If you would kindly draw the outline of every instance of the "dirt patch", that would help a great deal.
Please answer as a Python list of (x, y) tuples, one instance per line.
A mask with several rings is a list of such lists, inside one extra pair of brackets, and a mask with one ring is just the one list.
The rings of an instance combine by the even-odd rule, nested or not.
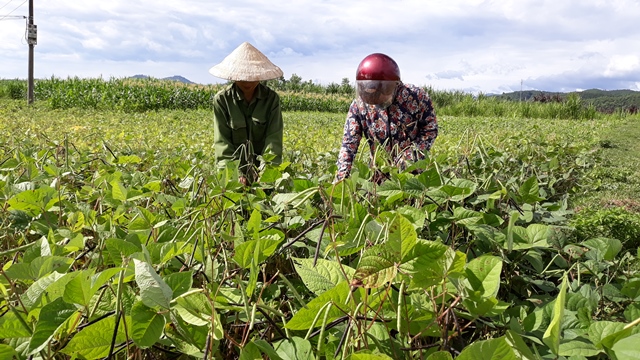
[(640, 213), (640, 201), (633, 199), (610, 199), (602, 202), (603, 208), (613, 208), (615, 207), (622, 208), (630, 212), (636, 213)]

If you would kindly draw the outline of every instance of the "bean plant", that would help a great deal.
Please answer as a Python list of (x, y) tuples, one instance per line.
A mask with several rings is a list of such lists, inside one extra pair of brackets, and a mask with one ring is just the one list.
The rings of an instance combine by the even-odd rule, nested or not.
[[(30, 108), (10, 102), (0, 112), (3, 134), (0, 150), (0, 259), (0, 357), (10, 359), (263, 359), (635, 359), (639, 356), (640, 286), (638, 249), (611, 236), (578, 237), (572, 224), (571, 198), (591, 189), (582, 179), (597, 166), (598, 130), (616, 124), (612, 121), (566, 119), (539, 124), (526, 119), (441, 117), (441, 134), (428, 158), (399, 171), (381, 153), (372, 164), (365, 148), (360, 151), (349, 178), (335, 183), (333, 176), (344, 117), (312, 112), (285, 113), (285, 162), (274, 165), (266, 155), (255, 183), (245, 187), (238, 182), (237, 161), (220, 168), (214, 163), (206, 110), (131, 113), (90, 110)], [(389, 176), (380, 184), (370, 180), (376, 170)]]

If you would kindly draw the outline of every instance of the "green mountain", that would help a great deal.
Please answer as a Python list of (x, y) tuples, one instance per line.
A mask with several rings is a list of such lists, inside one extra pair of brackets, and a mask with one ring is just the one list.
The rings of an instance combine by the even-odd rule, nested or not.
[[(592, 104), (598, 111), (610, 113), (621, 110), (635, 113), (640, 110), (640, 91), (628, 90), (608, 90), (590, 89), (588, 90), (576, 92), (585, 104)], [(544, 102), (563, 101), (570, 93), (553, 92), (532, 90), (522, 91), (518, 91), (496, 95), (498, 98), (510, 101), (535, 101)]]
[[(186, 78), (183, 77), (178, 75), (174, 75), (174, 76), (162, 78), (159, 80), (163, 80), (176, 81), (188, 84), (193, 84), (195, 83), (191, 81)], [(130, 78), (139, 79), (143, 79), (150, 78), (150, 76), (138, 74), (138, 75), (131, 76)]]
[(195, 83), (183, 77), (178, 75), (174, 75), (174, 76), (162, 78), (162, 80), (167, 80), (176, 81), (188, 84), (193, 84)]

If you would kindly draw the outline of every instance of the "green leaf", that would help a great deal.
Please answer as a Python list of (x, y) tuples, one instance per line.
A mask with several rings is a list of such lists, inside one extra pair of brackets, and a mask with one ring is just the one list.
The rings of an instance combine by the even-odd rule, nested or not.
[(260, 211), (256, 209), (254, 209), (249, 219), (246, 224), (247, 226), (247, 234), (251, 234), (252, 240), (258, 240), (259, 238), (259, 232), (261, 228), (261, 223), (262, 217)]
[(483, 219), (483, 214), (477, 211), (472, 210), (461, 207), (456, 207), (453, 211), (453, 217), (455, 221), (459, 225), (463, 225), (465, 226), (479, 224)]
[(259, 347), (253, 343), (255, 342), (250, 341), (242, 348), (240, 353), (239, 360), (263, 360), (262, 354)]
[[(62, 352), (69, 355), (78, 355), (88, 360), (98, 359), (106, 357), (109, 353), (111, 343), (113, 334), (116, 327), (116, 320), (114, 316), (110, 316), (90, 325), (78, 332), (69, 342), (66, 347), (62, 349)], [(116, 335), (116, 345), (126, 341), (125, 324), (120, 320)], [(130, 329), (132, 325), (130, 319), (127, 319), (127, 327)]]
[(456, 257), (456, 252), (449, 247), (441, 243), (432, 241), (419, 240), (414, 247), (406, 257), (406, 259), (411, 259), (402, 264), (400, 268), (403, 272), (412, 275), (411, 287), (426, 288), (442, 282), (447, 275), (453, 264)]
[(528, 242), (532, 247), (536, 247), (541, 248), (549, 247), (549, 240), (553, 235), (553, 229), (549, 226), (541, 224), (532, 224), (527, 227), (527, 231), (526, 231)]
[(308, 289), (318, 295), (332, 288), (339, 283), (343, 281), (351, 281), (356, 270), (346, 265), (341, 264), (336, 261), (332, 261), (323, 259), (318, 259), (315, 268), (313, 265), (313, 259), (292, 258), (293, 262), (296, 271)]
[(504, 338), (506, 342), (512, 349), (514, 353), (519, 360), (538, 360), (538, 358), (533, 354), (520, 335), (515, 332), (511, 330), (508, 330), (505, 335)]
[(32, 273), (37, 280), (48, 275), (55, 271), (62, 273), (66, 273), (69, 267), (72, 263), (74, 259), (60, 256), (43, 256), (32, 261), (30, 265)]
[(472, 293), (469, 297), (463, 300), (463, 304), (467, 309), (471, 315), (476, 316), (483, 316), (492, 310), (498, 305), (499, 301), (494, 297), (487, 298), (478, 296)]
[(21, 320), (17, 318), (16, 314), (12, 311), (9, 311), (0, 317), (0, 339), (4, 339), (21, 338), (28, 337), (32, 335), (30, 331), (23, 324)]
[[(252, 263), (259, 264), (273, 254), (282, 240), (258, 239), (260, 240), (249, 240), (235, 247), (234, 259), (242, 268), (249, 268)], [(257, 253), (258, 257), (254, 257)]]
[(470, 261), (467, 265), (466, 270), (467, 277), (474, 291), (480, 291), (483, 297), (489, 298), (496, 297), (498, 293), (500, 284), (500, 278), (502, 267), (502, 263), (501, 259), (495, 256), (484, 255)]
[(532, 176), (523, 183), (518, 190), (520, 196), (520, 200), (524, 203), (529, 204), (534, 204), (544, 199), (539, 196), (539, 190), (538, 179), (534, 176)]
[(601, 342), (601, 345), (605, 348), (610, 348), (619, 340), (627, 337), (634, 332), (634, 328), (632, 327), (627, 327), (626, 325), (622, 329), (603, 338)]
[(139, 301), (133, 305), (131, 312), (132, 325), (131, 334), (131, 338), (139, 348), (147, 348), (155, 344), (159, 340), (162, 335), (166, 321), (164, 317), (155, 310), (147, 306), (143, 302)]
[(553, 309), (553, 315), (550, 323), (543, 336), (543, 341), (551, 350), (554, 354), (558, 355), (559, 351), (559, 345), (561, 337), (561, 331), (562, 319), (564, 314), (567, 283), (566, 274), (563, 279), (560, 291), (555, 301)]
[(466, 179), (452, 179), (450, 182), (440, 188), (440, 191), (444, 192), (447, 196), (448, 200), (456, 202), (462, 201), (473, 194), (478, 184)]
[(197, 293), (184, 297), (178, 298), (177, 304), (174, 308), (185, 322), (192, 325), (201, 326), (207, 325), (211, 323), (211, 316), (212, 312), (210, 304), (205, 294)]
[(456, 360), (520, 360), (514, 353), (510, 345), (505, 340), (503, 336), (499, 338), (491, 339), (489, 340), (477, 341), (466, 347), (465, 347)]
[(590, 309), (596, 309), (600, 301), (600, 295), (593, 288), (590, 284), (585, 284), (580, 288), (578, 292), (574, 293), (568, 293), (567, 295), (566, 310), (577, 311), (582, 308)]
[(32, 306), (37, 305), (40, 301), (42, 294), (53, 284), (57, 281), (66, 275), (54, 272), (41, 278), (30, 286), (27, 290), (21, 297), (23, 303), (27, 308), (31, 308)]
[[(349, 295), (350, 291), (349, 283), (345, 282), (341, 282), (333, 288), (323, 293), (308, 303), (306, 308), (300, 309), (287, 323), (285, 327), (291, 330), (306, 330), (311, 327), (316, 316), (323, 308), (328, 303), (332, 303), (332, 307), (329, 311), (327, 321), (330, 322), (339, 318), (348, 313), (350, 308), (346, 301)], [(318, 321), (314, 327), (321, 326), (322, 321)]]
[(121, 264), (122, 258), (127, 257), (137, 252), (142, 251), (142, 248), (131, 242), (125, 240), (112, 238), (105, 240), (106, 249), (113, 259), (116, 264)]
[(398, 251), (399, 249), (401, 256), (401, 263), (412, 259), (411, 251), (417, 242), (417, 233), (412, 223), (405, 217), (396, 213), (389, 226), (389, 233), (387, 241), (392, 246), (394, 250)]
[[(589, 338), (596, 348), (601, 349), (607, 345), (602, 342), (607, 338), (611, 339), (610, 337), (623, 331), (625, 325), (624, 323), (609, 321), (598, 321), (594, 322), (589, 326), (588, 333)], [(608, 344), (608, 346), (610, 347), (612, 343)]]
[[(361, 351), (351, 354), (348, 358), (347, 356), (347, 360), (393, 360), (393, 358), (383, 354), (375, 354), (371, 353), (371, 350), (361, 350)], [(442, 358), (445, 359), (447, 358)]]
[(99, 273), (92, 276), (91, 283), (91, 292), (94, 294), (107, 282), (111, 280), (114, 276), (118, 274), (122, 271), (128, 271), (124, 268), (119, 267), (117, 268), (109, 268)]
[(64, 301), (65, 301), (71, 304), (78, 304), (85, 307), (88, 305), (93, 295), (91, 284), (91, 278), (93, 274), (93, 270), (83, 270), (69, 282), (68, 282), (63, 295)]
[(640, 279), (637, 279), (637, 278), (630, 281), (625, 282), (621, 290), (621, 293), (626, 296), (630, 298), (634, 301), (640, 301)]
[(61, 298), (57, 298), (57, 299), (47, 304), (41, 309), (39, 318), (35, 329), (28, 346), (29, 354), (35, 354), (44, 348), (53, 336), (56, 331), (63, 323), (77, 312), (76, 307), (71, 304), (67, 303)]
[(282, 360), (282, 359), (276, 352), (273, 348), (270, 343), (269, 343), (264, 340), (254, 340), (253, 343), (259, 348), (262, 353), (266, 354), (268, 359), (273, 360)]
[(295, 336), (289, 339), (285, 339), (279, 342), (274, 345), (275, 350), (280, 357), (284, 360), (315, 360), (311, 344), (308, 340)]
[(391, 247), (388, 243), (373, 246), (364, 252), (359, 262), (354, 275), (354, 279), (360, 282), (363, 287), (368, 288), (376, 288), (382, 286), (388, 282), (391, 282), (395, 277), (397, 273), (397, 267), (400, 263), (401, 257), (400, 253)]
[[(258, 265), (254, 262), (252, 262), (249, 268), (249, 280), (247, 284), (246, 290), (248, 297), (252, 296), (257, 286), (257, 282), (259, 273), (260, 273)], [(256, 253), (255, 256), (257, 259), (258, 255)], [(255, 248), (256, 252), (258, 248)]]
[(272, 183), (278, 180), (282, 175), (281, 171), (277, 168), (273, 167), (267, 167), (264, 171), (260, 178), (260, 181), (266, 183)]
[(636, 320), (634, 319), (640, 318), (640, 303), (636, 302), (635, 302), (628, 305), (624, 312), (625, 319), (630, 322)]
[(595, 356), (602, 352), (602, 350), (597, 349), (593, 344), (585, 339), (578, 338), (568, 341), (564, 341), (560, 343), (559, 348), (559, 356), (582, 356), (586, 357)]
[(133, 258), (135, 267), (135, 279), (140, 289), (140, 295), (144, 304), (152, 308), (161, 307), (165, 309), (169, 309), (173, 294), (171, 289), (162, 279), (148, 263)]
[(438, 171), (435, 167), (432, 167), (427, 170), (421, 173), (417, 178), (420, 182), (425, 188), (430, 188), (439, 186), (443, 183), (440, 175)]
[(8, 210), (16, 210), (23, 211), (29, 215), (35, 217), (50, 209), (58, 200), (57, 191), (49, 186), (42, 186), (37, 189), (23, 191), (6, 201), (9, 206)]
[(193, 244), (186, 242), (180, 242), (172, 241), (162, 245), (160, 251), (160, 256), (161, 258), (160, 263), (163, 264), (169, 261), (175, 257), (184, 254), (188, 254), (192, 252), (193, 248)]
[(137, 214), (135, 218), (129, 224), (128, 229), (131, 231), (135, 231), (139, 230), (141, 231), (148, 230), (153, 228), (156, 222), (156, 216), (150, 211), (140, 206), (136, 207)]
[(112, 192), (111, 194), (114, 200), (126, 201), (127, 199), (127, 189), (117, 180), (115, 180), (111, 182), (112, 188)]
[(15, 359), (19, 359), (18, 354), (11, 346), (3, 344), (0, 344), (0, 359), (6, 359), (10, 360)]
[(117, 164), (137, 164), (141, 162), (141, 158), (135, 155), (119, 155), (117, 159)]
[(216, 312), (213, 315), (212, 333), (212, 337), (213, 339), (218, 341), (224, 339), (224, 328), (221, 320), (220, 319), (220, 314)]
[[(13, 280), (22, 280), (33, 281), (35, 276), (32, 273), (31, 269), (30, 264), (26, 263), (12, 263), (5, 271), (6, 275)], [(35, 245), (30, 248), (35, 248)], [(38, 247), (38, 254), (40, 250)]]
[(637, 344), (640, 344), (640, 333), (632, 335), (618, 341), (613, 345), (611, 349), (614, 354), (618, 360), (636, 360), (640, 359), (640, 346)]
[(164, 279), (167, 284), (172, 290), (174, 299), (175, 298), (187, 292), (191, 287), (193, 283), (193, 271), (186, 271), (184, 272), (178, 272), (167, 275)]
[[(521, 250), (535, 248), (548, 248), (550, 245), (548, 241), (553, 233), (549, 226), (540, 224), (532, 224), (525, 229), (525, 228), (518, 226), (514, 226), (511, 228), (513, 239), (512, 250)], [(508, 248), (508, 244), (504, 244), (504, 248)]]
[(590, 249), (586, 254), (587, 257), (596, 261), (603, 261), (601, 260), (613, 261), (616, 255), (621, 251), (622, 247), (622, 243), (617, 239), (605, 238), (599, 237), (601, 238), (595, 238), (584, 241), (582, 245)]
[(452, 355), (447, 351), (436, 351), (428, 356), (426, 360), (453, 360)]

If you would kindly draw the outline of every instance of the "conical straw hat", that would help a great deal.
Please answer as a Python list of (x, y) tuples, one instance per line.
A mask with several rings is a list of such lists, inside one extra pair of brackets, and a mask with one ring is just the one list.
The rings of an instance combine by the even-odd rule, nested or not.
[(234, 81), (260, 81), (274, 79), (283, 76), (282, 70), (271, 62), (266, 56), (248, 42), (244, 42), (218, 64), (210, 68), (209, 72), (216, 77)]

